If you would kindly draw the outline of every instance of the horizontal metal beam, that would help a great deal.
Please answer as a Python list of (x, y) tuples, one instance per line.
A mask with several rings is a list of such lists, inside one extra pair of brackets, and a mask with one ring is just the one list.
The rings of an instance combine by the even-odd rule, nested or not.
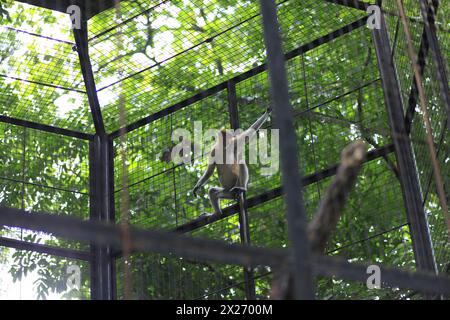
[(292, 262), (291, 263), (292, 274), (291, 281), (293, 299), (308, 300), (313, 300), (315, 296), (311, 263), (311, 251), (307, 231), (308, 224), (303, 195), (303, 187), (299, 165), (303, 151), (298, 145), (296, 130), (293, 119), (294, 111), (290, 102), (289, 89), (289, 83), (286, 68), (286, 60), (284, 56), (283, 45), (275, 0), (260, 0), (260, 6), (267, 59), (270, 97), (273, 108), (273, 121), (276, 129), (279, 129), (280, 140), (279, 147), (280, 159), (281, 179), (284, 190), (283, 195), (285, 207), (285, 214), (287, 222), (288, 239)]
[[(213, 261), (221, 263), (254, 267), (262, 265), (278, 268), (290, 263), (287, 249), (265, 249), (226, 243), (222, 241), (193, 238), (170, 232), (147, 231), (131, 228), (131, 236), (135, 251), (158, 253), (205, 261)], [(26, 212), (21, 210), (8, 208), (0, 208), (0, 225), (5, 225), (50, 233), (54, 235), (74, 240), (88, 242), (92, 241), (104, 245), (108, 244), (118, 248), (122, 246), (121, 226), (96, 222), (82, 221), (73, 217)], [(427, 293), (450, 294), (450, 277), (438, 276), (424, 272), (411, 272), (390, 268), (386, 268), (380, 265), (382, 283), (388, 286), (414, 290)], [(316, 276), (335, 277), (350, 281), (366, 282), (368, 265), (356, 263), (350, 263), (342, 258), (312, 255), (313, 272)]]
[[(227, 264), (255, 266), (264, 265), (276, 267), (285, 260), (287, 256), (285, 250), (268, 250), (233, 244), (228, 244), (215, 240), (204, 240), (185, 236), (178, 233), (144, 230), (129, 228), (134, 252), (151, 252), (165, 254), (170, 254), (191, 259), (204, 260), (210, 260)], [(92, 242), (102, 246), (108, 245), (117, 249), (121, 248), (123, 244), (123, 231), (120, 225), (95, 221), (83, 221), (73, 217), (61, 215), (28, 212), (22, 210), (10, 208), (0, 208), (0, 225), (27, 229), (51, 234), (55, 236), (88, 243)]]
[[(432, 273), (424, 272), (413, 272), (392, 268), (387, 268), (379, 263), (382, 287), (398, 288), (407, 289), (424, 293), (434, 293), (447, 295), (450, 290), (450, 278), (446, 276), (437, 276)], [(328, 277), (337, 277), (348, 281), (361, 282), (365, 284), (369, 277), (367, 264), (355, 263), (351, 263), (341, 258), (315, 255), (313, 258), (313, 270), (317, 276)]]
[(55, 247), (42, 244), (34, 243), (27, 242), (14, 239), (10, 239), (2, 237), (0, 237), (0, 246), (12, 248), (19, 250), (31, 251), (61, 257), (72, 259), (91, 261), (91, 253), (77, 250), (75, 250)]
[[(219, 215), (216, 214), (208, 217), (202, 217), (180, 226), (175, 229), (176, 232), (185, 233), (190, 232), (205, 226), (229, 217), (239, 212), (239, 208), (238, 205), (233, 205), (223, 209), (223, 214)], [(283, 193), (282, 188), (279, 187), (254, 197), (247, 199), (247, 208), (251, 208), (274, 199), (280, 197)], [(302, 179), (303, 186), (307, 186), (332, 176), (336, 174), (339, 164), (336, 164), (326, 169), (304, 177)], [(368, 152), (365, 163), (382, 157), (394, 152), (394, 145), (391, 144)]]
[[(115, 139), (126, 133), (128, 133), (166, 116), (182, 109), (194, 103), (216, 94), (221, 91), (227, 89), (230, 81), (236, 84), (250, 78), (267, 70), (267, 64), (265, 63), (247, 71), (235, 77), (203, 91), (191, 97), (164, 109), (156, 113), (143, 118), (129, 125), (110, 134), (111, 139)], [(285, 59), (289, 60), (294, 58), (321, 45), (329, 42), (366, 24), (367, 17), (364, 17), (330, 33), (321, 37), (320, 37), (309, 43), (301, 46), (285, 54)]]
[(77, 138), (79, 139), (93, 141), (94, 135), (84, 133), (76, 131), (61, 128), (43, 124), (15, 118), (0, 115), (0, 122), (14, 125), (24, 127), (41, 131), (46, 132), (57, 134), (65, 136)]

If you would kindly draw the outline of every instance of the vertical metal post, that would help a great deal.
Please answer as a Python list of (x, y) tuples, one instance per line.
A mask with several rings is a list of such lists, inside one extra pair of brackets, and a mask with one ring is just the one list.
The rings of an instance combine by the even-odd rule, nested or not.
[(229, 111), (230, 121), (232, 128), (232, 129), (236, 130), (239, 129), (240, 125), (237, 97), (236, 88), (236, 84), (231, 80), (229, 80), (227, 85), (228, 101), (228, 107)]
[(289, 99), (289, 90), (284, 57), (275, 1), (271, 0), (260, 0), (264, 31), (264, 35), (267, 52), (268, 65), (271, 87), (271, 95), (274, 107), (273, 109), (276, 127), (280, 129), (280, 151), (284, 197), (287, 209), (288, 232), (291, 246), (293, 279), (294, 297), (298, 299), (314, 299), (314, 293), (309, 244), (306, 231), (307, 225), (306, 213), (303, 201), (302, 188), (299, 169), (297, 138), (293, 123), (293, 111)]
[(442, 101), (446, 108), (447, 116), (447, 126), (450, 131), (450, 93), (448, 83), (448, 78), (446, 72), (446, 68), (437, 37), (436, 31), (435, 18), (436, 11), (439, 4), (439, 0), (420, 0), (422, 16), (424, 20), (424, 28), (433, 60), (435, 65), (436, 77), (439, 84)]
[[(94, 139), (90, 144), (90, 192), (91, 196), (90, 215), (90, 219), (94, 221), (111, 222), (115, 222), (114, 201), (114, 169), (113, 146), (112, 141), (106, 135), (102, 136), (96, 135)], [(94, 300), (114, 300), (116, 297), (116, 288), (115, 259), (113, 258), (111, 246), (102, 246), (92, 243), (91, 250), (93, 257), (91, 264), (91, 298)]]
[(422, 204), (422, 195), (413, 151), (410, 139), (405, 127), (405, 120), (403, 110), (402, 99), (395, 69), (391, 54), (391, 48), (384, 16), (381, 16), (381, 29), (374, 29), (372, 33), (384, 92), (384, 96), (393, 139), (396, 152), (396, 156), (399, 169), (402, 190), (407, 216), (409, 223), (413, 249), (417, 268), (435, 273), (437, 270), (429, 229), (428, 222)]
[[(250, 236), (246, 198), (245, 194), (241, 193), (238, 198), (239, 208), (239, 223), (241, 243), (245, 245), (250, 245)], [(228, 100), (230, 120), (232, 129), (236, 130), (240, 128), (238, 107), (237, 102), (236, 87), (234, 81), (229, 81), (227, 89), (228, 95)], [(254, 275), (253, 269), (251, 268), (244, 267), (244, 274), (245, 288), (246, 296), (247, 300), (255, 300), (256, 298)]]

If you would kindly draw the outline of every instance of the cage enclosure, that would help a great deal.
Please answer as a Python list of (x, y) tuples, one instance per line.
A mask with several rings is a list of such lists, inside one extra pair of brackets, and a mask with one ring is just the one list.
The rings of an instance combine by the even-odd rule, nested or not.
[[(25, 0), (0, 2), (0, 238), (1, 282), (0, 298), (137, 299), (271, 299), (285, 267), (290, 271), (294, 297), (325, 299), (414, 299), (450, 295), (450, 260), (447, 204), (450, 194), (448, 55), (450, 48), (449, 21), (450, 7), (436, 0), (385, 0), (376, 2), (352, 0), (207, 0), (60, 1)], [(247, 128), (271, 105), (275, 120), (288, 118), (289, 127), (279, 126), (273, 119), (265, 124), (260, 134), (273, 144), (271, 129), (280, 129), (281, 160), (274, 175), (264, 173), (268, 163), (250, 164), (250, 183), (243, 201), (222, 201), (223, 215), (200, 216), (211, 210), (206, 188), (218, 185), (217, 177), (210, 180), (198, 199), (191, 190), (207, 166), (209, 144), (199, 146), (202, 151), (191, 163), (175, 163), (169, 156), (175, 145), (173, 134), (179, 127), (193, 133), (196, 128)], [(324, 256), (309, 251), (304, 222), (312, 219), (339, 169), (341, 151), (356, 139), (365, 141), (369, 150), (337, 224), (327, 244)], [(366, 283), (368, 265), (380, 265), (384, 280), (381, 289), (368, 290)], [(283, 58), (286, 67), (273, 68)], [(375, 26), (368, 24), (368, 19), (378, 19)], [(78, 286), (69, 281), (75, 274)], [(419, 57), (411, 60), (410, 49)]]

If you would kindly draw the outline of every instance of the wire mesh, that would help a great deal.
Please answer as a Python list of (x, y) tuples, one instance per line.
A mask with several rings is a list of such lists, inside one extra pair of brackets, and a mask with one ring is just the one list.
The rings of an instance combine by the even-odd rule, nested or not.
[[(106, 128), (109, 132), (119, 129), (119, 102), (125, 102), (127, 125), (263, 64), (266, 60), (258, 3), (254, 1), (139, 1), (123, 1), (120, 19), (112, 8), (89, 20), (90, 53)], [(338, 163), (342, 149), (356, 139), (364, 139), (373, 150), (390, 145), (391, 139), (384, 103), (382, 87), (370, 30), (361, 27), (332, 41), (325, 37), (321, 46), (291, 55), (287, 64), (291, 103), (294, 107), (297, 138), (300, 149), (300, 168), (304, 176), (328, 170)], [(172, 163), (170, 156), (175, 145), (172, 136), (175, 129), (182, 128), (194, 133), (194, 121), (201, 120), (203, 129), (230, 127), (229, 100), (227, 89), (217, 92), (126, 134), (126, 145), (129, 186), (122, 185), (121, 144), (114, 140), (115, 204), (118, 221), (121, 217), (119, 192), (124, 189), (129, 191), (131, 223), (141, 228), (171, 231), (190, 223), (201, 214), (212, 210), (205, 191), (198, 200), (190, 192), (206, 165), (206, 159), (211, 143), (206, 143), (191, 165)], [(3, 90), (0, 100), (3, 115), (90, 132), (92, 128), (81, 71), (70, 32), (42, 29), (26, 17), (47, 16), (49, 29), (57, 23), (59, 15), (17, 3), (20, 9), (14, 25), (0, 27), (0, 84)], [(2, 124), (0, 132), (0, 205), (88, 218), (90, 204), (88, 142)], [(379, 157), (365, 164), (337, 228), (327, 248), (328, 254), (341, 256), (351, 261), (368, 261), (393, 267), (414, 268), (414, 259), (394, 154)], [(136, 253), (127, 261), (133, 273), (133, 295), (139, 299), (241, 299), (246, 297), (243, 267), (182, 259), (173, 255), (144, 254)], [(363, 17), (365, 12), (323, 1), (284, 0), (277, 2), (285, 52), (289, 52)], [(264, 193), (281, 187), (280, 175), (265, 176), (262, 172), (263, 165), (250, 165), (250, 182), (247, 198), (255, 201), (247, 208), (252, 246), (271, 248), (289, 247), (282, 197), (261, 197)], [(448, 270), (450, 254), (445, 226), (441, 216), (424, 138), (425, 133), (416, 101), (412, 106), (415, 113), (411, 128), (411, 136), (436, 256), (440, 270)], [(240, 125), (246, 129), (266, 109), (270, 102), (267, 71), (258, 71), (235, 84)], [(403, 100), (408, 113), (413, 78), (403, 32), (399, 23), (394, 0), (385, 0), (384, 8)], [(425, 87), (429, 100), (436, 142), (445, 180), (448, 187), (448, 134), (444, 104), (440, 100), (433, 61), (429, 55), (425, 59)], [(318, 279), (318, 297), (328, 299), (355, 298), (412, 298), (410, 292), (390, 288), (370, 295), (362, 285), (334, 279)], [(235, 211), (229, 216), (191, 231), (191, 236), (233, 243), (241, 243), (239, 218)], [(332, 179), (327, 176), (305, 184), (304, 195), (308, 218), (313, 216)], [(75, 249), (86, 248), (78, 243), (51, 238), (38, 239), (39, 234), (15, 229), (2, 229), (0, 234), (23, 241), (48, 243)], [(257, 299), (268, 299), (274, 275), (268, 266), (254, 269)], [(423, 26), (418, 2), (405, 1), (413, 33), (416, 50), (420, 51)], [(445, 25), (448, 9), (444, 5), (438, 13), (438, 36), (446, 53), (449, 41)], [(123, 262), (116, 259), (118, 296), (123, 298)], [(219, 184), (215, 177), (205, 186), (205, 190)], [(222, 201), (223, 208), (231, 208), (236, 201)], [(200, 142), (192, 135), (191, 147)], [(265, 136), (272, 137), (269, 130), (259, 134)], [(273, 128), (270, 121), (263, 129)]]
[[(88, 263), (76, 260), (63, 258), (50, 255), (27, 251), (23, 251), (4, 247), (0, 247), (0, 255), (11, 264), (5, 264), (3, 260), (0, 263), (0, 270), (8, 276), (2, 276), (2, 290), (0, 290), (0, 300), (42, 300), (51, 299), (86, 300), (90, 299), (90, 268)], [(76, 266), (80, 271), (80, 287), (76, 289), (69, 287), (71, 274), (67, 271)]]
[[(114, 48), (114, 37), (120, 33), (116, 29), (92, 39), (92, 52), (94, 68), (99, 86), (98, 92), (108, 130), (118, 130), (118, 108), (116, 102), (119, 91), (127, 102), (127, 121), (131, 123), (204, 90), (240, 74), (265, 61), (261, 26), (257, 3), (252, 1), (241, 3), (225, 3), (189, 1), (181, 3), (164, 2), (149, 12), (147, 11), (123, 25), (118, 26), (131, 42), (126, 51), (117, 55), (111, 54), (105, 55), (105, 52), (118, 52)], [(361, 11), (345, 8), (320, 1), (302, 1), (291, 0), (279, 2), (281, 24), (285, 26), (286, 52), (356, 20), (364, 15)], [(182, 79), (176, 76), (180, 71), (186, 76)], [(329, 16), (333, 16), (333, 23), (329, 23)], [(158, 15), (156, 19), (151, 19), (151, 14)], [(121, 70), (120, 75), (114, 70)], [(238, 42), (239, 46), (231, 45)]]
[(0, 98), (0, 111), (2, 115), (38, 123), (86, 132), (92, 132), (92, 124), (79, 61), (74, 45), (69, 15), (16, 2), (10, 9), (12, 15), (10, 20), (2, 20), (0, 27), (0, 84), (2, 88), (2, 94)]
[[(399, 79), (406, 114), (411, 114), (411, 138), (416, 160), (425, 208), (429, 222), (432, 240), (439, 271), (446, 272), (449, 264), (449, 249), (448, 232), (446, 228), (436, 191), (435, 184), (429, 152), (426, 143), (426, 132), (422, 117), (417, 92), (412, 89), (414, 82), (413, 71), (410, 60), (407, 54), (405, 36), (402, 28), (396, 26), (399, 24), (398, 11), (395, 1), (385, 1), (385, 5), (391, 13), (386, 16), (394, 50), (394, 59)], [(434, 139), (445, 185), (447, 199), (449, 198), (448, 187), (449, 180), (448, 149), (448, 141), (449, 137), (447, 112), (445, 108), (445, 104), (441, 99), (434, 61), (433, 61), (427, 41), (423, 40), (424, 25), (420, 10), (419, 2), (407, 1), (405, 7), (409, 18), (409, 22), (414, 38), (414, 44), (416, 52), (422, 52), (422, 58), (419, 62), (423, 67), (424, 88), (428, 101)], [(438, 33), (445, 53), (445, 49), (449, 42), (445, 40), (445, 26), (442, 22), (442, 17), (448, 16), (448, 8), (442, 3), (437, 10), (438, 15)]]
[[(391, 139), (375, 55), (369, 30), (361, 28), (337, 39), (289, 60), (287, 64), (291, 98), (295, 111), (295, 120), (301, 152), (300, 166), (305, 175), (315, 173), (328, 168), (339, 162), (341, 150), (353, 140), (365, 139), (372, 150), (388, 145)], [(371, 261), (399, 267), (413, 268), (413, 257), (408, 228), (397, 175), (395, 157), (391, 155), (377, 159), (365, 165), (336, 233), (327, 250), (330, 254), (343, 256), (353, 261)], [(208, 199), (195, 200), (188, 194), (198, 177), (198, 167), (177, 166), (173, 169), (157, 160), (166, 149), (158, 145), (160, 141), (171, 144), (169, 136), (178, 123), (192, 130), (192, 119), (206, 119), (217, 128), (227, 125), (223, 121), (219, 124), (213, 114), (219, 114), (227, 122), (226, 94), (222, 92), (215, 96), (202, 100), (204, 108), (198, 113), (191, 111), (198, 109), (198, 104), (185, 108), (127, 135), (129, 140), (152, 141), (146, 150), (155, 148), (156, 161), (150, 162), (138, 154), (130, 173), (140, 179), (150, 176), (149, 188), (156, 191), (156, 199), (151, 195), (130, 189), (131, 193), (150, 199), (145, 206), (151, 211), (153, 203), (157, 215), (164, 211), (165, 218), (153, 218), (150, 227), (167, 229), (166, 221), (171, 220), (173, 227), (190, 221), (210, 207)], [(249, 207), (251, 245), (265, 247), (287, 247), (288, 243), (283, 199), (277, 198)], [(241, 128), (248, 128), (269, 104), (269, 93), (265, 71), (236, 84), (237, 101)], [(235, 243), (240, 243), (239, 220), (236, 214), (193, 231), (192, 236), (212, 238)], [(261, 165), (250, 165), (250, 180), (248, 198), (256, 197), (281, 185), (279, 174), (269, 177), (261, 175)], [(305, 203), (309, 216), (313, 215), (331, 180), (328, 178), (306, 186), (304, 191)], [(270, 269), (261, 266), (255, 271), (257, 298), (268, 299), (273, 275)], [(200, 272), (207, 281), (198, 283), (197, 289), (202, 288), (207, 292), (216, 292), (219, 285), (211, 280), (209, 271), (188, 268), (186, 272), (196, 279)], [(178, 271), (164, 267), (164, 273), (151, 283), (179, 277)], [(229, 293), (230, 288), (238, 288), (243, 279), (241, 270), (240, 280), (233, 286), (223, 282), (221, 291)], [(153, 126), (158, 126), (158, 139), (134, 136), (134, 132), (154, 138)], [(396, 293), (389, 289), (377, 296), (388, 298)], [(323, 298), (330, 294), (324, 285), (318, 295)], [(237, 291), (234, 296), (221, 296), (221, 298), (239, 298)], [(176, 289), (172, 288), (168, 296), (172, 297)], [(143, 272), (136, 270), (137, 277), (141, 277)], [(199, 205), (189, 208), (194, 203), (201, 201)], [(217, 108), (212, 104), (211, 99), (216, 101)], [(270, 123), (263, 128), (271, 129)], [(213, 179), (211, 186), (218, 182)], [(149, 172), (150, 168), (159, 170)], [(340, 65), (334, 68), (338, 60)], [(373, 203), (379, 204), (375, 209)]]
[[(0, 124), (0, 167), (1, 171), (0, 180), (0, 206), (24, 209), (28, 211), (69, 215), (85, 219), (89, 217), (90, 196), (89, 183), (88, 142), (74, 138), (70, 138), (7, 124)], [(77, 249), (87, 248), (88, 246), (79, 242), (62, 240), (45, 234), (14, 228), (1, 228), (0, 235), (8, 238), (39, 243), (54, 244), (61, 247)], [(37, 241), (34, 237), (40, 237), (42, 241)]]

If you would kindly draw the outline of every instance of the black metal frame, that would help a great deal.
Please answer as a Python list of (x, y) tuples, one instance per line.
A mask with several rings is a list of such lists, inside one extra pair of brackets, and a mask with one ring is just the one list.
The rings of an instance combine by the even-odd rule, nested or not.
[(411, 236), (416, 264), (419, 269), (437, 273), (437, 268), (429, 230), (428, 221), (422, 205), (423, 200), (413, 151), (410, 139), (405, 127), (404, 110), (397, 77), (392, 57), (392, 52), (384, 16), (381, 16), (381, 29), (373, 29), (373, 36), (383, 88), (385, 96), (385, 101), (393, 139), (403, 193), (404, 202), (410, 227)]
[(37, 130), (61, 135), (65, 136), (72, 137), (84, 140), (93, 140), (95, 136), (88, 134), (84, 133), (61, 128), (34, 122), (19, 119), (6, 116), (0, 115), (0, 122), (14, 125)]
[(293, 121), (293, 110), (290, 104), (289, 89), (283, 52), (281, 34), (280, 35), (276, 3), (272, 0), (261, 0), (262, 21), (264, 29), (264, 35), (267, 53), (268, 67), (270, 82), (270, 89), (276, 128), (280, 133), (280, 150), (282, 181), (285, 193), (285, 201), (287, 209), (286, 214), (292, 259), (294, 297), (300, 299), (314, 299), (314, 294), (311, 263), (310, 258), (310, 248), (307, 233), (307, 223), (306, 212), (303, 200), (302, 188), (298, 163), (298, 146)]
[(13, 248), (19, 250), (31, 251), (56, 256), (73, 259), (82, 260), (90, 262), (92, 261), (92, 254), (89, 252), (62, 248), (40, 244), (32, 243), (19, 240), (12, 239), (0, 237), (0, 246)]
[[(354, 281), (363, 281), (367, 279), (366, 266), (350, 263), (334, 258), (314, 255), (309, 252), (306, 234), (306, 221), (302, 200), (298, 195), (304, 186), (334, 175), (338, 164), (300, 179), (296, 154), (296, 145), (288, 96), (288, 87), (284, 66), (284, 62), (365, 25), (365, 17), (285, 54), (282, 52), (274, 0), (261, 0), (261, 6), (268, 57), (268, 62), (138, 121), (110, 134), (106, 134), (88, 51), (87, 20), (95, 14), (113, 6), (115, 0), (71, 0), (57, 1), (35, 0), (16, 0), (64, 12), (70, 4), (78, 4), (83, 10), (82, 30), (73, 30), (96, 132), (95, 136), (88, 134), (8, 117), (0, 115), (0, 122), (3, 122), (90, 141), (90, 171), (91, 205), (90, 222), (85, 222), (66, 217), (25, 212), (21, 210), (0, 208), (0, 224), (48, 232), (71, 239), (91, 242), (91, 252), (85, 252), (8, 239), (0, 238), (0, 245), (24, 250), (28, 250), (91, 262), (91, 299), (111, 300), (116, 298), (115, 263), (120, 254), (122, 237), (120, 228), (115, 224), (114, 201), (114, 167), (113, 140), (123, 135), (223, 90), (228, 90), (230, 121), (233, 128), (239, 128), (239, 117), (236, 98), (236, 84), (268, 69), (271, 79), (271, 90), (277, 126), (281, 128), (281, 145), (284, 193), (286, 199), (291, 251), (261, 249), (249, 247), (250, 241), (246, 209), (283, 195), (283, 190), (278, 188), (249, 199), (242, 197), (238, 204), (227, 208), (222, 216), (213, 216), (191, 222), (176, 229), (176, 233), (163, 233), (151, 231), (132, 230), (134, 250), (177, 254), (188, 257), (211, 260), (244, 266), (247, 298), (254, 299), (254, 283), (251, 268), (259, 265), (278, 266), (284, 263), (292, 263), (296, 282), (296, 298), (313, 299), (313, 275), (335, 276)], [(413, 114), (407, 114), (405, 119), (385, 23), (381, 30), (373, 30), (374, 39), (390, 122), (392, 128), (394, 144), (377, 149), (368, 154), (368, 162), (396, 151), (401, 180), (418, 268), (432, 273), (417, 272), (413, 274), (399, 270), (382, 268), (383, 280), (390, 285), (431, 293), (450, 294), (450, 278), (435, 276), (436, 268), (426, 219), (421, 201), (416, 169), (409, 139), (409, 124)], [(188, 238), (178, 233), (185, 233), (240, 212), (241, 238), (244, 246), (224, 244), (220, 242)], [(436, 66), (442, 66), (443, 62), (435, 32), (434, 21), (428, 19), (429, 1), (421, 0), (425, 24), (420, 54), (423, 70), (429, 46)], [(442, 96), (448, 108), (449, 100), (445, 68), (436, 68)], [(366, 11), (369, 4), (355, 0), (325, 0), (332, 3)], [(415, 94), (412, 86), (409, 106), (415, 105)], [(436, 9), (439, 0), (433, 0)]]
[[(282, 266), (290, 261), (290, 254), (284, 249), (269, 249), (230, 244), (215, 240), (208, 240), (188, 237), (171, 233), (146, 230), (140, 230), (132, 228), (130, 232), (136, 251), (166, 254), (170, 253), (189, 259), (219, 262), (229, 264), (250, 266), (254, 267), (262, 265), (276, 268)], [(49, 233), (65, 238), (86, 242), (90, 241), (103, 245), (109, 245), (115, 248), (122, 248), (122, 231), (120, 226), (98, 222), (82, 221), (73, 217), (27, 212), (22, 210), (9, 208), (0, 208), (0, 225), (4, 225)], [(386, 285), (428, 293), (450, 294), (450, 278), (421, 271), (411, 272), (380, 266), (383, 277), (382, 282)], [(350, 263), (344, 259), (313, 254), (311, 258), (311, 264), (315, 276), (336, 277), (351, 281), (366, 282), (368, 264)]]
[(97, 135), (105, 135), (106, 133), (97, 92), (94, 76), (90, 59), (88, 43), (88, 26), (87, 21), (84, 14), (82, 14), (81, 29), (74, 29), (74, 33), (76, 44), (76, 49), (78, 53), (83, 76), (84, 78), (86, 89), (92, 116)]
[[(95, 137), (94, 141), (90, 143), (90, 183), (91, 197), (90, 220), (95, 221), (109, 223), (115, 223), (114, 188), (114, 164), (113, 141), (105, 135)], [(111, 246), (101, 246), (92, 242), (91, 247), (92, 260), (91, 267), (91, 298), (95, 300), (114, 300), (116, 296), (115, 269), (115, 260)]]

